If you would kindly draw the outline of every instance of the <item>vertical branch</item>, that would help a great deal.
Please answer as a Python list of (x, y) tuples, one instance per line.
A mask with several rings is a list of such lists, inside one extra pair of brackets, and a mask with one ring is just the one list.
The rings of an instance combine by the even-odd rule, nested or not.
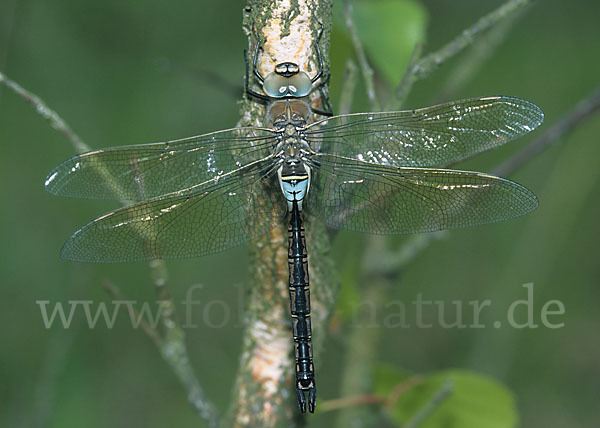
[[(278, 211), (271, 213), (280, 223), (251, 246), (252, 285), (244, 318), (246, 327), (239, 369), (229, 416), (229, 425), (270, 427), (291, 421), (297, 410), (292, 380), (294, 369), (289, 311), (287, 242), (287, 224), (283, 212), (286, 207), (274, 207)], [(256, 66), (263, 76), (273, 71), (275, 64), (288, 61), (296, 63), (312, 77), (316, 74), (318, 67), (314, 42), (323, 24), (324, 29), (320, 45), (326, 72), (328, 68), (329, 37), (331, 22), (331, 0), (269, 1), (249, 0), (244, 12), (244, 29), (249, 37), (248, 61), (251, 69), (257, 41), (261, 46)], [(326, 321), (334, 303), (335, 287), (330, 278), (331, 262), (325, 255), (329, 247), (326, 234), (322, 230), (324, 226), (306, 219), (307, 243), (309, 254), (309, 274), (311, 280), (313, 339), (316, 356), (320, 352), (326, 329)], [(244, 126), (270, 126), (265, 117), (265, 106), (247, 98), (242, 101), (242, 117), (240, 124)], [(259, 89), (257, 80), (250, 69), (249, 86)], [(321, 103), (319, 90), (310, 101), (317, 108)], [(269, 191), (280, 192), (275, 183), (266, 183)], [(255, 24), (261, 41), (255, 40), (252, 28)], [(317, 378), (319, 369), (317, 358)]]

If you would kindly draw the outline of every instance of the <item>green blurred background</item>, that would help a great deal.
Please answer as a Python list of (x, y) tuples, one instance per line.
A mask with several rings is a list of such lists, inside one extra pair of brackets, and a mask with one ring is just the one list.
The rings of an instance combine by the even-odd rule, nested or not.
[[(595, 185), (600, 184), (600, 118), (593, 117), (511, 177), (535, 191), (541, 207), (529, 216), (508, 222), (455, 232), (426, 249), (396, 281), (390, 296), (409, 304), (421, 292), (424, 300), (458, 301), (492, 300), (494, 307), (481, 318), (487, 329), (443, 329), (437, 322), (433, 328), (379, 328), (382, 335), (381, 361), (418, 373), (456, 367), (489, 374), (504, 383), (515, 395), (522, 427), (589, 427), (597, 425), (600, 367), (598, 263), (596, 259), (600, 205)], [(186, 394), (143, 332), (133, 329), (124, 310), (111, 330), (102, 324), (90, 330), (80, 310), (67, 330), (58, 325), (46, 330), (36, 301), (62, 302), (92, 300), (95, 304), (112, 300), (100, 286), (107, 279), (120, 287), (128, 299), (144, 302), (156, 301), (146, 263), (103, 266), (68, 263), (57, 258), (62, 243), (77, 227), (117, 205), (112, 202), (59, 199), (43, 192), (43, 180), (50, 169), (75, 152), (26, 102), (0, 87), (0, 184), (4, 201), (0, 213), (0, 278), (0, 426), (90, 426), (203, 426), (186, 400)], [(47, 101), (94, 148), (179, 138), (234, 126), (238, 119), (243, 69), (242, 51), (248, 42), (241, 31), (242, 1), (79, 1), (3, 0), (0, 4), (0, 70)], [(600, 4), (593, 0), (570, 2), (550, 0), (538, 2), (516, 21), (506, 39), (466, 84), (446, 95), (452, 98), (500, 94), (519, 96), (539, 104), (546, 114), (545, 124), (532, 135), (465, 163), (461, 168), (488, 171), (554, 123), (600, 82)], [(192, 321), (200, 326), (186, 331), (191, 357), (201, 381), (222, 412), (228, 407), (242, 340), (240, 304), (247, 286), (247, 248), (241, 247), (218, 255), (168, 263), (174, 301), (180, 302), (192, 285), (203, 284), (193, 295), (202, 303)], [(423, 7), (417, 17), (427, 24), (425, 53), (436, 49), (503, 2), (429, 0), (410, 4)], [(534, 320), (539, 324), (541, 307), (549, 300), (561, 300), (567, 313), (550, 319), (565, 324), (561, 329), (491, 328), (492, 321), (505, 318), (510, 303), (527, 297), (525, 283), (534, 283)], [(319, 362), (320, 400), (338, 397), (346, 334), (356, 326), (351, 323), (334, 329)], [(415, 87), (405, 107), (419, 107), (436, 102), (466, 55), (460, 55)], [(365, 235), (340, 232), (334, 244), (340, 277), (351, 284)], [(345, 59), (350, 53), (341, 28), (336, 28), (331, 47), (333, 107), (337, 108)], [(329, 426), (336, 413), (311, 416), (309, 426)], [(405, 63), (411, 47), (399, 40), (397, 56)], [(366, 109), (360, 84), (353, 111)], [(218, 73), (226, 83), (217, 84), (205, 72)], [(398, 17), (399, 35), (410, 18)], [(401, 245), (406, 238), (392, 238), (392, 245)], [(423, 315), (428, 320), (438, 317), (435, 312)], [(408, 322), (414, 321), (414, 311), (409, 311)]]

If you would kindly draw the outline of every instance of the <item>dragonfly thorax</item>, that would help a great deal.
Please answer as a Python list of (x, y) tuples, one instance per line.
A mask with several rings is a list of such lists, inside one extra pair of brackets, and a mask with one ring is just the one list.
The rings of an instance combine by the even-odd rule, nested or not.
[(310, 187), (310, 168), (302, 161), (313, 151), (304, 137), (304, 131), (311, 114), (310, 108), (307, 103), (301, 100), (293, 100), (287, 99), (272, 102), (269, 106), (267, 114), (272, 123), (273, 127), (278, 134), (278, 138), (275, 152), (280, 159), (281, 165), (277, 171), (280, 186), (288, 206), (288, 211), (292, 210), (294, 201), (297, 202), (298, 209), (302, 211), (302, 203)]
[(305, 138), (305, 131), (310, 112), (308, 105), (304, 101), (296, 100), (287, 100), (283, 101), (275, 101), (269, 106), (268, 115), (277, 134), (277, 143), (275, 147), (275, 154), (284, 162), (298, 163), (305, 159), (313, 151)]
[(270, 104), (267, 111), (267, 115), (274, 128), (281, 130), (288, 125), (293, 125), (296, 129), (303, 128), (307, 125), (311, 115), (310, 107), (307, 103), (301, 100), (288, 100), (277, 100)]

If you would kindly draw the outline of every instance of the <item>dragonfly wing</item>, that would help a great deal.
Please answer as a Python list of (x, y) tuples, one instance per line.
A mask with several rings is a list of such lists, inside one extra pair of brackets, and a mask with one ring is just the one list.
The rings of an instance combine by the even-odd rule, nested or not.
[(63, 246), (61, 257), (69, 260), (88, 262), (126, 262), (161, 258), (166, 259), (195, 257), (222, 251), (241, 244), (260, 233), (265, 233), (266, 228), (279, 221), (274, 212), (277, 207), (286, 206), (282, 201), (275, 201), (278, 193), (265, 191), (263, 178), (272, 173), (273, 159), (267, 158), (225, 175), (215, 181), (118, 209), (94, 220), (77, 231)]
[(535, 209), (538, 203), (534, 194), (523, 186), (509, 180), (476, 172), (377, 165), (331, 155), (321, 154), (313, 157), (313, 176), (306, 206), (307, 211), (319, 218), (330, 227), (355, 231), (379, 234), (401, 234), (433, 231), (452, 228), (460, 228), (496, 222), (526, 214)]
[(353, 114), (337, 116), (311, 125), (306, 132), (306, 139), (316, 151), (333, 154), (376, 164), (418, 167), (444, 166), (472, 156), (478, 153), (503, 144), (531, 131), (543, 122), (543, 113), (540, 108), (530, 102), (517, 98), (501, 96), (467, 99), (410, 111)]
[(93, 151), (74, 156), (56, 167), (48, 176), (45, 183), (46, 190), (55, 195), (96, 199), (111, 199), (140, 201), (181, 190), (210, 180), (217, 176), (228, 172), (267, 156), (272, 148), (273, 132), (265, 129), (247, 128), (236, 128), (174, 141), (117, 147)]

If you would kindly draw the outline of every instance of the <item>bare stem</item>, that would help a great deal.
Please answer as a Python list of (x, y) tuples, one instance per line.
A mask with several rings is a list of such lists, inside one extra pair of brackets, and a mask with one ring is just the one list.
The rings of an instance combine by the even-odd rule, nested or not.
[[(206, 397), (193, 371), (187, 355), (184, 333), (180, 326), (176, 322), (173, 302), (166, 286), (168, 274), (165, 263), (159, 260), (149, 262), (150, 269), (160, 303), (164, 310), (161, 318), (164, 328), (164, 336), (160, 335), (145, 322), (141, 323), (143, 330), (155, 343), (164, 359), (188, 392), (188, 399), (197, 411), (199, 415), (207, 421), (211, 427), (216, 427), (220, 421), (214, 405)], [(46, 119), (52, 127), (62, 133), (73, 146), (76, 151), (80, 153), (91, 150), (62, 118), (59, 114), (50, 108), (42, 99), (0, 73), (0, 82), (35, 107), (36, 112)], [(114, 296), (122, 296), (117, 288), (109, 283), (105, 283), (105, 289)], [(106, 180), (116, 185), (106, 170)]]
[(0, 82), (28, 102), (35, 108), (36, 112), (49, 122), (51, 127), (62, 133), (71, 143), (78, 153), (82, 153), (89, 150), (89, 148), (58, 114), (53, 110), (49, 108), (43, 100), (36, 95), (28, 91), (15, 82), (7, 78), (4, 74), (0, 72)]
[(453, 98), (455, 93), (473, 79), (473, 76), (477, 75), (485, 63), (493, 54), (506, 38), (516, 21), (522, 14), (525, 9), (522, 8), (508, 15), (480, 37), (475, 40), (472, 47), (450, 74), (443, 86), (440, 90), (436, 97), (436, 103), (441, 103)]
[(473, 43), (475, 39), (486, 31), (486, 30), (504, 20), (510, 15), (514, 13), (530, 3), (530, 0), (509, 0), (497, 9), (482, 17), (473, 25), (465, 30), (451, 41), (438, 50), (424, 57), (410, 67), (396, 91), (397, 104), (403, 104), (414, 84), (418, 81), (426, 78), (442, 64), (462, 51)]
[(395, 105), (391, 106), (390, 109), (395, 110), (401, 109), (404, 102), (409, 93), (413, 83), (409, 81), (414, 77), (410, 70), (414, 70), (422, 56), (423, 46), (423, 42), (417, 42), (411, 54), (407, 67), (407, 71), (404, 75), (399, 85), (399, 88), (403, 88), (402, 97), (397, 95), (395, 102), (394, 100)]
[(351, 59), (347, 59), (346, 64), (344, 75), (344, 82), (339, 102), (339, 110), (338, 114), (342, 115), (350, 113), (356, 85), (357, 81), (357, 68), (355, 63)]
[(413, 418), (404, 425), (404, 428), (416, 428), (422, 424), (426, 418), (432, 414), (439, 406), (453, 391), (453, 386), (450, 381), (446, 381), (427, 403), (425, 404)]
[[(188, 396), (188, 401), (193, 405), (199, 416), (206, 420), (211, 428), (216, 428), (220, 422), (218, 413), (211, 401), (206, 396), (193, 371), (187, 352), (185, 344), (185, 335), (183, 330), (176, 321), (173, 302), (163, 280), (166, 274), (161, 272), (163, 261), (158, 260), (151, 262), (158, 264), (152, 272), (158, 299), (159, 310), (158, 315), (162, 324), (163, 330), (161, 334), (147, 322), (143, 318), (131, 305), (126, 305), (133, 318), (139, 320), (139, 324), (144, 332), (156, 345), (164, 359), (186, 389)], [(103, 286), (112, 297), (119, 300), (124, 300), (125, 298), (117, 286), (106, 280)]]
[[(162, 338), (155, 329), (150, 326), (147, 321), (142, 318), (132, 305), (126, 305), (128, 311), (133, 319), (140, 320), (139, 325), (147, 336), (152, 339), (156, 346), (162, 346)], [(105, 280), (103, 283), (103, 287), (110, 296), (114, 299), (124, 301), (122, 300), (126, 300), (125, 296), (121, 293), (120, 289), (109, 280)]]
[(374, 82), (374, 72), (368, 61), (363, 47), (352, 18), (352, 7), (349, 0), (344, 0), (344, 13), (346, 26), (351, 36), (352, 40), (360, 67), (364, 80), (371, 111), (380, 111), (380, 105), (377, 99)]

